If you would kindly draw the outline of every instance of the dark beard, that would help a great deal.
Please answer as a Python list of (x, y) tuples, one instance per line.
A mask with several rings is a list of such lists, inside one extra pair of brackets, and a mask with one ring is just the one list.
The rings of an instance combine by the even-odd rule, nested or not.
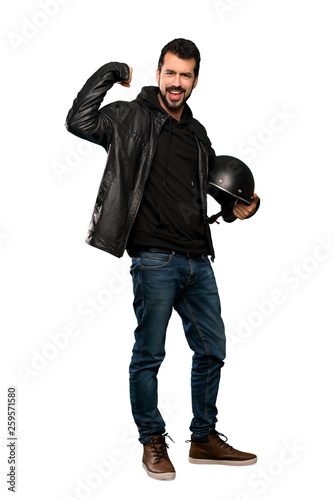
[(170, 104), (167, 99), (166, 95), (163, 95), (160, 91), (160, 95), (161, 97), (163, 102), (167, 108), (173, 110), (177, 110), (183, 107), (187, 99), (184, 99), (184, 96), (183, 98), (179, 104), (171, 105)]
[[(181, 102), (179, 104), (171, 105), (170, 104), (167, 99), (167, 96), (162, 94), (161, 90), (160, 92), (159, 92), (163, 102), (168, 109), (173, 110), (177, 110), (183, 107), (184, 105), (191, 95), (194, 87), (192, 85), (192, 88), (189, 95), (185, 98), (183, 98)], [(171, 87), (169, 87), (169, 90), (178, 90), (178, 89)], [(185, 96), (185, 92), (183, 92), (184, 97)], [(168, 90), (167, 88), (166, 92), (167, 94), (167, 90)]]

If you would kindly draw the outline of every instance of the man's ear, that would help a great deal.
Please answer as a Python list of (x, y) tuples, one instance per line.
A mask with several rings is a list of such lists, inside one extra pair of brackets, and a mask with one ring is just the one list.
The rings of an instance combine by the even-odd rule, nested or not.
[(158, 84), (159, 82), (160, 76), (160, 72), (157, 68), (156, 73), (156, 80)]
[(194, 89), (197, 85), (198, 81), (198, 75), (197, 75), (194, 81), (193, 87)]

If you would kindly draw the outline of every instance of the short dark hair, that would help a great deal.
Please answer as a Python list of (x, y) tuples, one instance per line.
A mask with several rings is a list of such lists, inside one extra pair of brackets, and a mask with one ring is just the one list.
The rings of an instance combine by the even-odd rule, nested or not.
[(178, 38), (173, 40), (164, 46), (161, 52), (160, 57), (158, 63), (158, 71), (160, 72), (164, 62), (165, 53), (170, 52), (175, 55), (181, 59), (188, 59), (195, 58), (194, 76), (197, 77), (199, 72), (200, 62), (201, 58), (200, 53), (197, 47), (192, 41), (181, 38)]

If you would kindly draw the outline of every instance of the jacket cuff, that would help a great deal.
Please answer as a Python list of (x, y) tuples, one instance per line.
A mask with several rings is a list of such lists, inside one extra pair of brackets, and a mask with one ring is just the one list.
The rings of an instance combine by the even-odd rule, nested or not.
[(119, 80), (116, 81), (124, 81), (129, 79), (130, 75), (130, 71), (129, 66), (125, 63), (113, 62), (109, 62), (111, 63), (107, 63), (100, 68), (99, 73), (101, 77), (104, 77), (107, 73), (112, 72), (119, 75)]

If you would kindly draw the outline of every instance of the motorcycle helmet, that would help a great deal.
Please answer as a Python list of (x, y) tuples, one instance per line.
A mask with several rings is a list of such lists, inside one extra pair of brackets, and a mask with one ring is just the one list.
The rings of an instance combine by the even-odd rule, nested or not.
[(251, 171), (245, 163), (235, 157), (223, 155), (214, 157), (210, 162), (207, 191), (220, 205), (230, 204), (230, 199), (236, 201), (235, 198), (240, 200), (248, 205), (250, 205), (253, 198), (254, 190), (254, 179)]

